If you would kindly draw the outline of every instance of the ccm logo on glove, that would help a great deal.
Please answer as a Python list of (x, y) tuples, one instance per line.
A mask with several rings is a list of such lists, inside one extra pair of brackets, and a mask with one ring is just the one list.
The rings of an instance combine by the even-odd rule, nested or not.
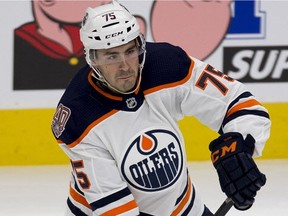
[[(232, 153), (236, 151), (237, 146), (237, 142), (235, 141), (233, 142), (229, 145), (223, 146), (219, 149), (213, 152), (212, 151), (211, 157), (211, 161), (212, 159), (213, 165), (218, 159), (219, 161), (219, 158), (225, 157), (228, 153)], [(233, 137), (229, 137), (225, 140), (227, 141)]]

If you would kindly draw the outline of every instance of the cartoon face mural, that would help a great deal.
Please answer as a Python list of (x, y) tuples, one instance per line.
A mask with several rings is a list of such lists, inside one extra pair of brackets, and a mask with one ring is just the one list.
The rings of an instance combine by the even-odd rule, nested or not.
[(108, 1), (77, 1), (77, 5), (75, 1), (48, 0), (32, 1), (32, 6), (34, 21), (29, 23), (24, 24), (15, 30), (14, 35), (14, 81), (13, 86), (14, 90), (45, 89), (61, 89), (65, 88), (69, 81), (80, 68), (84, 66), (85, 62), (82, 44), (79, 37), (79, 28), (84, 13), (87, 7), (95, 7)]
[(225, 36), (229, 26), (230, 18), (230, 0), (201, 0), (197, 1), (193, 0), (188, 1), (184, 0), (174, 1), (165, 1), (155, 0), (153, 6), (151, 21), (152, 33), (155, 41), (168, 41), (173, 44), (181, 46), (190, 54), (195, 57), (203, 60), (215, 50)]

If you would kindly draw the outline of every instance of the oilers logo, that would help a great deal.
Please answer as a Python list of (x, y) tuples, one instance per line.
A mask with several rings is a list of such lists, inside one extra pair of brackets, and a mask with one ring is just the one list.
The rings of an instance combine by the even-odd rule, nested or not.
[(180, 143), (176, 135), (171, 131), (160, 129), (153, 130), (143, 133), (133, 140), (124, 156), (121, 166), (121, 171), (126, 181), (132, 186), (140, 190), (147, 191), (156, 191), (164, 189), (172, 185), (180, 176), (183, 166), (183, 156)]

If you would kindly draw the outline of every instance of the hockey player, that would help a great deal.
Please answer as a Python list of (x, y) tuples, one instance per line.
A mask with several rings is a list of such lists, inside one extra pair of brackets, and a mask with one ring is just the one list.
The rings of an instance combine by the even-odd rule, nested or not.
[(244, 85), (222, 73), (213, 67), (190, 56), (179, 47), (166, 43), (146, 43), (140, 32), (136, 19), (122, 6), (117, 1), (94, 8), (88, 8), (81, 27), (80, 34), (85, 49), (87, 65), (78, 72), (67, 88), (59, 103), (52, 122), (52, 130), (60, 146), (70, 159), (72, 168), (72, 175), (67, 203), (67, 215), (133, 216), (138, 215), (168, 216), (172, 215), (195, 216), (208, 216), (213, 215), (200, 199), (187, 170), (184, 140), (177, 122), (185, 116), (193, 116), (213, 130), (219, 131), (220, 136), (210, 143), (211, 157), (218, 174), (221, 187), (224, 193), (233, 200), (237, 208), (244, 210), (252, 205), (257, 192), (266, 182), (265, 175), (260, 172), (252, 158), (260, 155), (269, 136), (270, 124), (269, 116), (266, 110), (245, 87)]

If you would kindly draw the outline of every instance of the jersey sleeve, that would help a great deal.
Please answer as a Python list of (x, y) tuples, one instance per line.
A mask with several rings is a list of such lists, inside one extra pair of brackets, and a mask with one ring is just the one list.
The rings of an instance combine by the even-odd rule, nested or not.
[(270, 135), (270, 121), (268, 112), (248, 89), (247, 89), (245, 85), (235, 80), (216, 69), (210, 65), (195, 59), (191, 58), (194, 62), (194, 66), (191, 77), (182, 87), (181, 92), (182, 97), (180, 104), (180, 108), (183, 115), (194, 116), (202, 123), (212, 129), (219, 132), (221, 134), (229, 132), (240, 132), (245, 138), (247, 134), (251, 134), (256, 139), (254, 156), (260, 156), (266, 142)]
[(72, 173), (74, 181), (71, 181), (70, 190), (70, 197), (76, 202), (87, 208), (90, 208), (94, 215), (115, 215), (132, 216), (139, 215), (139, 210), (136, 202), (127, 185), (122, 179), (120, 175), (115, 161), (111, 155), (107, 150), (100, 146), (95, 147), (95, 143), (92, 145), (84, 139), (78, 145), (71, 147), (63, 143), (59, 145), (69, 157), (73, 169)]

